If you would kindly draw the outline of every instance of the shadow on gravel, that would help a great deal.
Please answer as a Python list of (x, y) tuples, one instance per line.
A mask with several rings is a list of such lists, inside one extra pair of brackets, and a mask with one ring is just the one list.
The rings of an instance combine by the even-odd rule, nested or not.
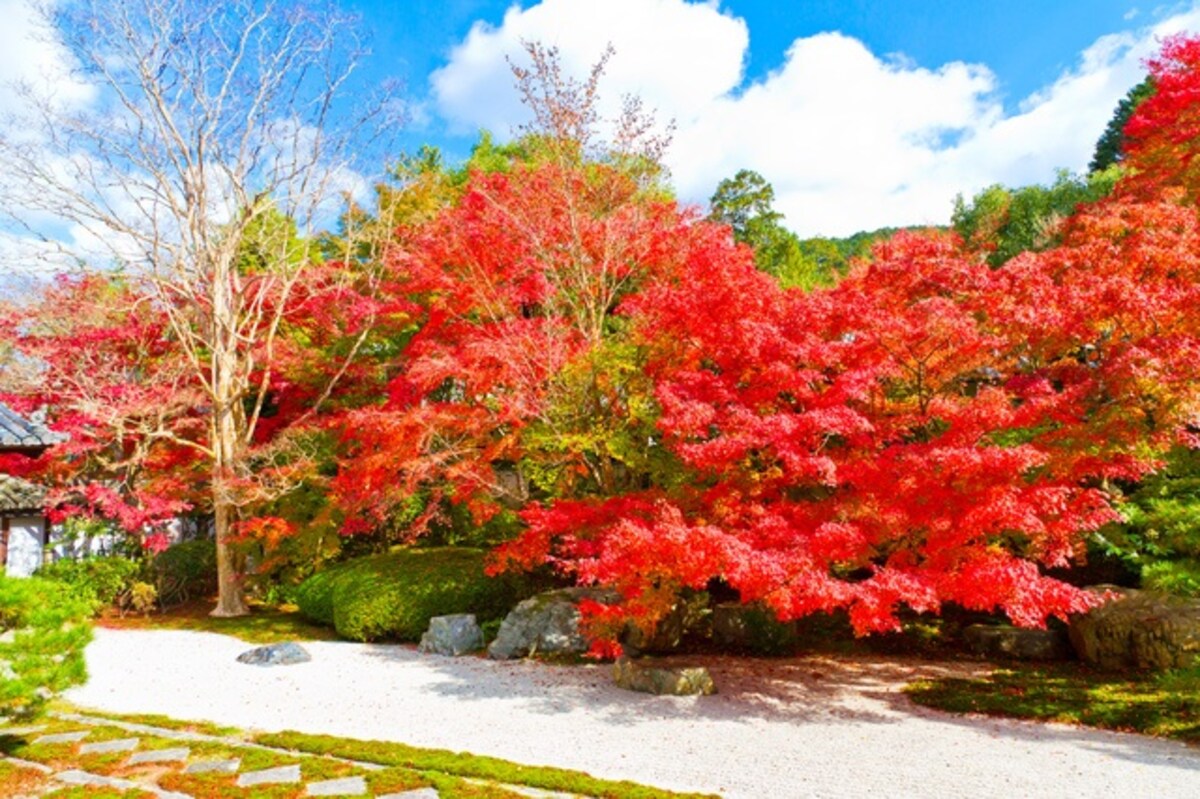
[(519, 698), (536, 713), (551, 715), (584, 712), (608, 725), (634, 727), (645, 721), (666, 719), (739, 725), (764, 722), (789, 724), (898, 723), (912, 718), (1023, 744), (1078, 744), (1103, 756), (1148, 766), (1200, 771), (1200, 749), (1172, 741), (1073, 726), (979, 716), (959, 716), (912, 704), (902, 689), (912, 679), (977, 676), (990, 671), (992, 665), (980, 662), (939, 662), (895, 657), (814, 655), (788, 658), (757, 658), (715, 655), (658, 658), (660, 662), (707, 666), (718, 686), (718, 694), (706, 697), (663, 697), (627, 692), (612, 685), (611, 664), (560, 665), (526, 660), (497, 662), (478, 657), (450, 658), (419, 654), (414, 648), (402, 646), (371, 646), (368, 654), (402, 668), (406, 664), (434, 669), (445, 679), (425, 690), (466, 702)]
[(972, 664), (898, 663), (894, 660), (846, 659), (824, 656), (761, 659), (716, 655), (656, 658), (657, 662), (707, 666), (718, 687), (717, 695), (705, 697), (662, 697), (625, 691), (613, 685), (610, 664), (561, 665), (525, 660), (498, 662), (477, 657), (447, 658), (417, 653), (413, 648), (398, 646), (374, 646), (367, 653), (400, 667), (407, 663), (435, 669), (446, 679), (424, 690), (464, 701), (493, 701), (517, 697), (537, 713), (552, 715), (585, 711), (607, 724), (633, 727), (646, 720), (674, 719), (715, 721), (736, 724), (758, 720), (798, 724), (835, 721), (893, 724), (911, 711), (906, 699), (903, 710), (871, 697), (871, 691), (897, 690), (915, 676), (963, 676), (983, 669)]
[(1001, 741), (1014, 741), (1026, 744), (1059, 744), (1079, 746), (1104, 756), (1152, 767), (1166, 767), (1200, 772), (1200, 747), (1177, 741), (1129, 732), (1121, 732), (1067, 724), (991, 716), (984, 714), (958, 714), (921, 706), (911, 702), (903, 692), (898, 691), (868, 691), (865, 696), (878, 702), (886, 703), (897, 713), (924, 719), (928, 722), (977, 732), (985, 730), (989, 738)]

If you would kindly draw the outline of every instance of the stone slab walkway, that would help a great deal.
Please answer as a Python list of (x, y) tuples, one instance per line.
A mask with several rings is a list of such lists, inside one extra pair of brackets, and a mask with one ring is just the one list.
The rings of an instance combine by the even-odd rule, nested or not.
[[(15, 751), (21, 756), (0, 756), (0, 763), (42, 776), (34, 788), (18, 796), (35, 797), (69, 787), (138, 791), (162, 799), (193, 799), (196, 793), (171, 787), (176, 783), (188, 784), (188, 779), (204, 780), (196, 786), (202, 791), (221, 786), (221, 796), (254, 798), (262, 788), (294, 788), (289, 797), (359, 797), (379, 799), (437, 799), (439, 792), (430, 786), (401, 791), (372, 791), (370, 779), (389, 770), (379, 765), (303, 754), (250, 743), (235, 737), (211, 735), (71, 713), (52, 713), (45, 724), (24, 726), (0, 723), (0, 737), (7, 751)], [(515, 795), (567, 799), (571, 797), (507, 785), (495, 785)], [(215, 746), (243, 756), (213, 759), (210, 754)], [(327, 776), (331, 769), (339, 775)]]

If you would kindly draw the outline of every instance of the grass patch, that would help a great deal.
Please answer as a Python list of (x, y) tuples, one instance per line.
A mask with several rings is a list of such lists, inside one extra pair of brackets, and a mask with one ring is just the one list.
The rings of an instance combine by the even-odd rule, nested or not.
[(314, 641), (339, 640), (336, 632), (324, 626), (309, 621), (292, 606), (273, 607), (251, 601), (251, 613), (247, 616), (231, 618), (213, 618), (209, 614), (214, 604), (208, 601), (193, 601), (162, 612), (145, 616), (106, 614), (95, 622), (96, 626), (113, 629), (163, 629), (211, 632), (232, 636), (252, 644), (267, 644), (285, 641)]
[(267, 733), (254, 736), (254, 743), (312, 754), (329, 755), (365, 762), (408, 769), (419, 772), (437, 787), (442, 796), (487, 799), (505, 797), (511, 792), (487, 793), (494, 788), (465, 782), (461, 778), (477, 779), (608, 799), (714, 799), (712, 794), (684, 794), (650, 787), (631, 782), (603, 780), (582, 772), (546, 767), (527, 766), (496, 758), (432, 749), (419, 748), (397, 743), (355, 740), (287, 731), (282, 733)]
[(910, 698), (918, 704), (954, 713), (980, 713), (989, 715), (1059, 722), (1180, 739), (1192, 743), (1200, 743), (1200, 668), (1155, 674), (1117, 674), (1097, 672), (1078, 664), (1064, 664), (1051, 666), (999, 668), (983, 679), (951, 678), (915, 681), (905, 688)]

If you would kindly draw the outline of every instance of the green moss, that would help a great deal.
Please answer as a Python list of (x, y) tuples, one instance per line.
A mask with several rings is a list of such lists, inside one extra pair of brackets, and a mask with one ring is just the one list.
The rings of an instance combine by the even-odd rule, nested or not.
[[(51, 709), (59, 712), (85, 715), (90, 717), (173, 730), (196, 733), (220, 737), (237, 736), (240, 732), (237, 728), (227, 727), (201, 721), (180, 721), (167, 716), (156, 714), (120, 714), (79, 707), (63, 701), (58, 701), (51, 704)], [(176, 742), (166, 742), (171, 746), (178, 746)]]
[(912, 700), (919, 704), (955, 713), (974, 713), (1068, 723), (1175, 738), (1200, 743), (1200, 668), (1159, 674), (1129, 675), (1094, 672), (1076, 663), (1051, 667), (1000, 669), (981, 679), (949, 678), (914, 682), (905, 689)]
[(98, 623), (105, 627), (119, 629), (180, 629), (210, 632), (232, 636), (253, 644), (267, 644), (285, 641), (334, 640), (337, 635), (327, 627), (312, 623), (294, 608), (274, 607), (251, 603), (251, 613), (245, 616), (229, 618), (215, 618), (209, 615), (213, 605), (207, 602), (194, 602), (146, 617), (107, 618)]
[(486, 787), (467, 783), (460, 783), (448, 778), (465, 778), (610, 799), (711, 799), (711, 795), (677, 793), (628, 782), (603, 780), (581, 772), (545, 767), (526, 766), (496, 758), (431, 749), (418, 748), (390, 742), (362, 741), (287, 731), (256, 735), (254, 741), (260, 744), (314, 754), (333, 754), (347, 759), (409, 769), (420, 772), (436, 786), (445, 798), (447, 790), (461, 791), (457, 796), (474, 797), (508, 796), (507, 794), (469, 793)]
[(432, 782), (425, 776), (418, 772), (411, 769), (399, 767), (390, 767), (381, 771), (369, 773), (365, 778), (371, 793), (379, 795), (409, 791), (431, 786)]
[(474, 613), (481, 622), (501, 618), (523, 595), (523, 582), (517, 577), (489, 577), (484, 572), (485, 552), (475, 549), (446, 547), (426, 549), (401, 549), (389, 553), (352, 560), (312, 577), (300, 587), (297, 598), (301, 611), (313, 620), (326, 623), (331, 620), (339, 635), (350, 640), (369, 641), (385, 639), (414, 641), (419, 639), (433, 616), (457, 613)]

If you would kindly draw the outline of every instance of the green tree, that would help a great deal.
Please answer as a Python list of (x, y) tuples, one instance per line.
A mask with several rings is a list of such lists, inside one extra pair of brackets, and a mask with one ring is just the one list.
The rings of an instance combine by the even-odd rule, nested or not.
[(982, 190), (967, 203), (960, 194), (956, 199), (952, 216), (952, 228), (961, 236), (968, 247), (988, 253), (987, 259), (992, 266), (998, 267), (1022, 252), (1044, 250), (1059, 243), (1061, 223), (1081, 204), (1094, 202), (1110, 194), (1120, 175), (1120, 168), (1114, 166), (1083, 178), (1062, 169), (1051, 186), (1035, 185), (1012, 189), (997, 184)]
[(1125, 127), (1141, 103), (1156, 92), (1152, 76), (1148, 76), (1130, 90), (1119, 102), (1103, 133), (1097, 142), (1092, 160), (1089, 165), (1089, 173), (1101, 172), (1124, 159)]
[(830, 283), (832, 273), (823, 269), (823, 260), (815, 253), (804, 253), (798, 236), (780, 224), (785, 215), (773, 209), (775, 194), (772, 186), (761, 174), (742, 168), (734, 177), (721, 180), (710, 200), (710, 219), (731, 226), (735, 240), (748, 246), (754, 251), (756, 264), (763, 271), (775, 276), (786, 286), (807, 289)]
[(1200, 597), (1200, 449), (1179, 447), (1168, 456), (1166, 468), (1148, 478), (1130, 492), (1121, 509), (1127, 522), (1106, 528), (1096, 539), (1102, 550), (1123, 560), (1140, 574), (1144, 586), (1182, 595)]

